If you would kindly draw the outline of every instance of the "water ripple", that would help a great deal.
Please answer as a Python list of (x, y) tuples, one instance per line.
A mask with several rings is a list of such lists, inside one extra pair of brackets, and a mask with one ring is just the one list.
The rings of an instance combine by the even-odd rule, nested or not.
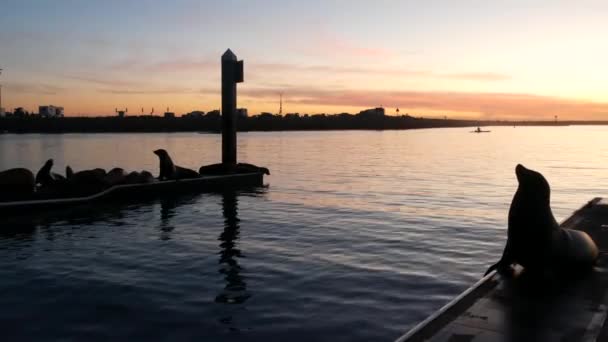
[[(556, 217), (561, 220), (592, 197), (605, 194), (608, 177), (601, 163), (608, 155), (604, 148), (589, 149), (608, 133), (605, 127), (516, 128), (494, 127), (491, 134), (481, 137), (462, 129), (370, 132), (301, 132), (249, 133), (239, 135), (239, 158), (270, 167), (269, 186), (255, 191), (170, 198), (138, 204), (110, 204), (4, 220), (0, 232), (0, 305), (8, 309), (0, 312), (5, 340), (184, 340), (239, 341), (281, 340), (300, 341), (381, 341), (394, 339), (476, 281), (502, 251), (506, 236), (507, 210), (517, 185), (513, 170), (518, 162), (543, 172), (553, 186), (552, 201)], [(157, 169), (153, 148), (166, 147), (181, 165), (194, 168), (216, 160), (220, 142), (219, 136), (194, 134), (4, 135), (0, 135), (0, 169), (17, 166), (37, 169), (43, 161), (52, 156), (59, 171), (68, 163), (78, 169), (118, 164), (127, 169)]]

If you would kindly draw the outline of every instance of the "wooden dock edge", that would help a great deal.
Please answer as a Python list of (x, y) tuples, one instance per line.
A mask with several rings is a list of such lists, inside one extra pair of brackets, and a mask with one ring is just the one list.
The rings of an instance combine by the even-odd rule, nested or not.
[(420, 334), (424, 334), (423, 330), (429, 327), (431, 323), (435, 322), (443, 316), (454, 313), (452, 311), (457, 310), (456, 305), (461, 304), (466, 301), (466, 299), (479, 295), (480, 291), (486, 291), (496, 286), (498, 283), (494, 277), (496, 275), (496, 271), (494, 270), (467, 289), (451, 301), (432, 314), (427, 318), (412, 328), (405, 334), (398, 338), (395, 342), (415, 341), (412, 339), (424, 337)]
[[(501, 277), (496, 271), (492, 271), (445, 305), (421, 322), (416, 325), (403, 335), (395, 340), (395, 342), (404, 342), (425, 341), (468, 308), (467, 303), (494, 288), (500, 283)], [(597, 197), (591, 200), (560, 223), (560, 226), (572, 226), (576, 224), (575, 220), (580, 217), (576, 214), (583, 210), (592, 207), (600, 202), (603, 198)]]

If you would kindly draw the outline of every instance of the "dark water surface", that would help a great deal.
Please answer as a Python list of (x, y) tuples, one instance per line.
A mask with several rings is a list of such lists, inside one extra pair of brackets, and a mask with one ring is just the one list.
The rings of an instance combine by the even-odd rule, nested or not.
[[(265, 188), (225, 194), (208, 194), (171, 198), (136, 204), (109, 204), (50, 215), (31, 215), (18, 221), (0, 217), (0, 323), (4, 340), (118, 340), (281, 341), (391, 341), (475, 282), (500, 255), (505, 241), (508, 205), (517, 186), (513, 168), (518, 162), (544, 173), (552, 186), (553, 210), (559, 221), (593, 197), (608, 194), (608, 148), (604, 143), (608, 127), (491, 127), (492, 133), (470, 134), (468, 129), (441, 129), (410, 131), (284, 132), (239, 134), (239, 160), (268, 166), (272, 173)], [(19, 166), (38, 169), (47, 158), (54, 158), (57, 171), (62, 171), (67, 163), (77, 170), (94, 167), (157, 170), (156, 148), (166, 148), (179, 165), (193, 168), (220, 160), (220, 136), (203, 134), (0, 135), (0, 169)]]

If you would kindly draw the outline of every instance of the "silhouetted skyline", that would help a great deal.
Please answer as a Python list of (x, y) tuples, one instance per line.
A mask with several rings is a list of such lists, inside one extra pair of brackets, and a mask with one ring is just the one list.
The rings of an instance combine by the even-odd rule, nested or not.
[(219, 108), (219, 55), (228, 48), (247, 61), (247, 82), (240, 92), (239, 107), (247, 107), (253, 112), (278, 112), (282, 92), (283, 112), (318, 113), (357, 112), (362, 109), (383, 105), (391, 116), (396, 108), (426, 116), (448, 115), (453, 118), (534, 120), (551, 118), (556, 115), (565, 120), (600, 120), (608, 115), (608, 101), (603, 91), (608, 72), (603, 66), (608, 49), (600, 43), (608, 30), (604, 19), (608, 4), (599, 1), (585, 6), (547, 1), (499, 3), (472, 1), (458, 4), (448, 1), (422, 3), (410, 1), (317, 1), (313, 3), (293, 1), (220, 2), (104, 1), (83, 3), (59, 0), (51, 2), (6, 0), (2, 6), (0, 16), (0, 83), (3, 87), (3, 107), (10, 109), (21, 106), (32, 112), (40, 105), (53, 104), (65, 107), (66, 115), (114, 115), (114, 108), (170, 108), (177, 113), (203, 108)]

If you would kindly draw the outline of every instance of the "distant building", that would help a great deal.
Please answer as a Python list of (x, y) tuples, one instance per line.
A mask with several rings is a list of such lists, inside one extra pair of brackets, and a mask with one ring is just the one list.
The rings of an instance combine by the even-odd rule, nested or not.
[(19, 117), (23, 117), (28, 115), (28, 112), (22, 107), (17, 107), (13, 113), (13, 116)]
[(210, 118), (214, 117), (218, 117), (218, 119), (221, 115), (221, 114), (220, 110), (213, 110), (208, 112), (206, 112), (208, 113), (204, 116)]
[(63, 117), (64, 115), (64, 109), (65, 108), (56, 106), (50, 105), (46, 105), (48, 106), (39, 106), (39, 115), (42, 117), (50, 118), (57, 117)]
[(164, 118), (175, 118), (175, 113), (173, 112), (165, 112), (164, 114)]
[(374, 108), (361, 111), (357, 114), (360, 116), (371, 117), (381, 117), (385, 116), (385, 109), (381, 107), (377, 107), (379, 108)]
[(203, 117), (205, 114), (205, 112), (201, 111), (192, 111), (192, 112), (182, 115), (182, 117), (199, 118)]
[(248, 112), (247, 108), (238, 108), (236, 112), (236, 114), (238, 118), (247, 118), (248, 116)]
[(5, 112), (4, 108), (1, 108), (0, 106), (0, 117), (4, 117), (6, 115)]

